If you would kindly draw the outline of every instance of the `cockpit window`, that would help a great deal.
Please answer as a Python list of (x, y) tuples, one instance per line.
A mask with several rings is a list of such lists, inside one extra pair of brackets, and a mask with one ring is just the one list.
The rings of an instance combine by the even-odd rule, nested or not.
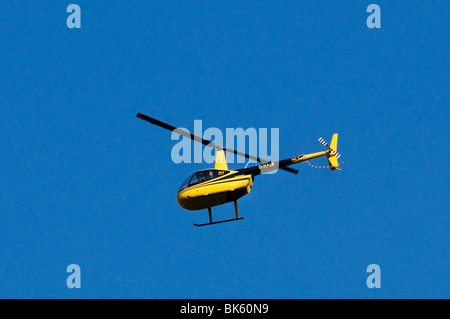
[(219, 176), (217, 170), (204, 170), (206, 171), (201, 171), (194, 174), (189, 184), (189, 186), (195, 185), (195, 184), (204, 182)]
[(218, 170), (206, 170), (195, 173), (186, 179), (180, 187), (178, 191), (180, 192), (182, 190), (190, 186), (207, 181), (214, 178), (225, 175), (228, 171)]
[(179, 192), (184, 189), (187, 188), (190, 181), (192, 177), (192, 175), (190, 176), (183, 182), (178, 191)]
[(193, 185), (198, 183), (198, 179), (197, 174), (193, 174), (193, 175), (189, 183), (189, 186)]

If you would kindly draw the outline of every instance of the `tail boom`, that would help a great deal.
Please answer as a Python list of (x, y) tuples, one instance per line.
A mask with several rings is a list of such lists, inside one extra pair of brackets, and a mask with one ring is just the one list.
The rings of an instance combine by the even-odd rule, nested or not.
[(316, 158), (326, 156), (329, 163), (329, 169), (334, 170), (339, 169), (339, 164), (338, 159), (341, 155), (336, 151), (337, 147), (338, 134), (334, 134), (331, 142), (329, 146), (325, 141), (323, 141), (320, 137), (319, 141), (322, 140), (322, 144), (329, 148), (328, 150), (307, 154), (300, 155), (292, 158), (286, 159), (271, 163), (267, 163), (251, 167), (238, 170), (240, 172), (247, 174), (252, 174), (252, 176), (260, 175), (260, 174), (278, 169), (285, 169), (289, 166)]

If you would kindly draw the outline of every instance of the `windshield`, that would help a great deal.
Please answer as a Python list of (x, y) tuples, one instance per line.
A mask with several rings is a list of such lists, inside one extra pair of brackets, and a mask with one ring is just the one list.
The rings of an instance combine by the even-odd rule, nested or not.
[(190, 176), (183, 182), (178, 191), (179, 192), (184, 189), (190, 186), (210, 180), (219, 176), (225, 175), (228, 171), (218, 170), (210, 169), (212, 170), (206, 170), (194, 173), (194, 174)]
[(192, 176), (192, 175), (190, 176), (183, 182), (179, 188), (178, 192), (179, 192), (184, 189), (188, 187), (189, 181), (191, 180)]

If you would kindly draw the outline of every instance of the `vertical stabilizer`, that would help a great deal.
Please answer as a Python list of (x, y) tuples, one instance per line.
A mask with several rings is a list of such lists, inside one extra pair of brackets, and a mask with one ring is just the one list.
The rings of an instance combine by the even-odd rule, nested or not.
[(333, 170), (338, 169), (339, 165), (338, 161), (339, 153), (337, 153), (337, 146), (338, 138), (338, 134), (333, 134), (333, 136), (329, 146), (329, 152), (327, 156), (328, 161), (330, 166), (330, 169)]

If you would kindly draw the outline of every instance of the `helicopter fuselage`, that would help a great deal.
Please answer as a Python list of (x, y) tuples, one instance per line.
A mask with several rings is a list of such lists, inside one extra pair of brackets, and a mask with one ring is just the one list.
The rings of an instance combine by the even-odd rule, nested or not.
[(200, 210), (216, 206), (235, 201), (250, 192), (253, 185), (253, 178), (251, 174), (247, 174), (237, 171), (211, 169), (195, 172), (181, 186), (177, 195), (177, 201), (182, 208), (193, 211)]

